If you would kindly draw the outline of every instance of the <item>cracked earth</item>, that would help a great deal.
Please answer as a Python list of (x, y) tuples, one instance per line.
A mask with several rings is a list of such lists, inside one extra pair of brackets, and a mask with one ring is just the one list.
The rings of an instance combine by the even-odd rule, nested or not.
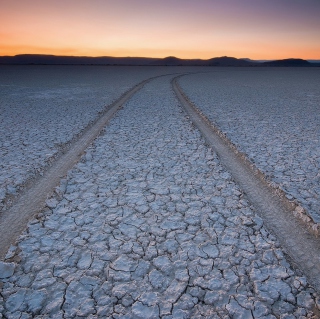
[(183, 77), (179, 81), (184, 92), (211, 121), (236, 145), (237, 149), (245, 153), (252, 163), (264, 173), (274, 186), (278, 187), (286, 193), (287, 198), (300, 204), (304, 209), (308, 219), (319, 225), (320, 230), (320, 176), (319, 172), (320, 162), (320, 134), (319, 130), (320, 122), (319, 104), (320, 92), (320, 78), (318, 70), (312, 71), (304, 68), (298, 69), (273, 69), (254, 71), (246, 69), (234, 70), (223, 68), (215, 72), (194, 74)]
[(171, 76), (153, 80), (140, 90), (117, 114), (78, 163), (61, 182), (54, 197), (47, 199), (47, 209), (31, 222), (17, 244), (11, 247), (4, 263), (0, 264), (2, 283), (0, 298), (0, 318), (106, 318), (280, 318), (284, 319), (303, 318), (319, 318), (320, 297), (300, 271), (291, 267), (277, 240), (265, 227), (263, 222), (211, 149), (206, 146), (199, 132), (191, 124), (180, 106), (170, 85)]

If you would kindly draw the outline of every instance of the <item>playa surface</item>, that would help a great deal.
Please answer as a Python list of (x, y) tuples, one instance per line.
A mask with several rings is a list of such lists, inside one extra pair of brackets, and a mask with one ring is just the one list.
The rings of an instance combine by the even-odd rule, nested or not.
[[(319, 318), (320, 299), (318, 294), (308, 282), (302, 271), (293, 267), (276, 237), (267, 230), (263, 220), (211, 148), (207, 146), (197, 129), (193, 126), (177, 100), (170, 83), (174, 75), (158, 77), (149, 82), (124, 105), (82, 157), (61, 181), (54, 196), (47, 201), (47, 208), (30, 222), (17, 243), (10, 248), (4, 263), (0, 263), (1, 288), (0, 301), (0, 316), (7, 318), (72, 318), (76, 317), (97, 318)], [(177, 73), (173, 67), (169, 73)]]
[(209, 73), (192, 74), (181, 78), (179, 82), (187, 96), (236, 146), (238, 150), (244, 153), (257, 168), (261, 170), (271, 183), (285, 192), (288, 199), (295, 201), (301, 205), (310, 219), (315, 223), (320, 224), (320, 178), (319, 174), (320, 160), (320, 114), (319, 110), (320, 100), (320, 73), (318, 67), (312, 70), (307, 68), (272, 68), (268, 69), (230, 68), (222, 68)]
[(25, 187), (28, 181), (34, 179), (45, 171), (55, 158), (65, 151), (69, 143), (75, 139), (98, 118), (101, 112), (121, 95), (138, 83), (150, 77), (168, 72), (165, 68), (114, 67), (92, 66), (0, 66), (1, 76), (0, 80), (1, 96), (0, 129), (1, 160), (0, 167), (1, 171), (0, 180), (0, 208), (4, 209)]

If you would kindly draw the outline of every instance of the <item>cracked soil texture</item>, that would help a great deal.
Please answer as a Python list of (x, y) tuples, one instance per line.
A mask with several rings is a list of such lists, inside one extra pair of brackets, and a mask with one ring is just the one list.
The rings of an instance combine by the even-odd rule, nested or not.
[(0, 299), (0, 317), (7, 318), (168, 318), (318, 318), (319, 297), (301, 273), (290, 266), (276, 238), (270, 234), (239, 188), (194, 127), (180, 107), (170, 85), (171, 77), (162, 77), (149, 83), (131, 99), (110, 123), (64, 180), (56, 190), (56, 196), (48, 201), (48, 209), (29, 224), (17, 245), (9, 250), (6, 264), (1, 264), (3, 275)]

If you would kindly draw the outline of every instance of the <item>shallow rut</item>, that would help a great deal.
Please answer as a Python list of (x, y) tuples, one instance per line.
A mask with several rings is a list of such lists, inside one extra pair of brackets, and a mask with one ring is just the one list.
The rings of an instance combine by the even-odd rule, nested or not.
[(211, 147), (207, 147), (199, 131), (193, 126), (173, 92), (170, 81), (174, 76), (152, 80), (130, 99), (88, 148), (82, 160), (71, 169), (57, 196), (51, 199), (51, 208), (30, 223), (27, 232), (21, 237), (16, 251), (10, 250), (7, 261), (17, 261), (5, 266), (9, 268), (0, 289), (0, 311), (8, 319), (20, 312), (20, 316), (40, 318), (46, 317), (157, 318), (228, 318), (241, 316), (246, 318), (275, 317), (318, 318), (319, 298), (300, 271), (294, 271), (287, 261), (276, 238), (267, 231), (251, 204), (226, 170)]
[(264, 219), (268, 227), (277, 237), (293, 263), (307, 276), (311, 284), (320, 292), (320, 239), (315, 237), (309, 233), (308, 228), (293, 216), (293, 206), (286, 199), (279, 197), (271, 187), (259, 177), (250, 164), (242, 159), (227, 140), (219, 136), (218, 131), (200, 112), (188, 99), (178, 84), (177, 81), (180, 76), (173, 79), (172, 84), (174, 90), (178, 98), (194, 124), (201, 132), (207, 142), (219, 156), (222, 163), (232, 175), (234, 179), (245, 193), (256, 209), (258, 214)]
[[(177, 82), (177, 76), (172, 82), (173, 88), (179, 100), (188, 113), (195, 126), (201, 131), (207, 142), (219, 156), (222, 162), (230, 172), (235, 180), (246, 194), (261, 216), (266, 222), (270, 230), (274, 232), (292, 260), (306, 275), (309, 279), (311, 284), (320, 292), (320, 240), (311, 235), (305, 226), (293, 217), (292, 207), (281, 198), (259, 177), (255, 173), (248, 163), (242, 160), (230, 146), (226, 140), (222, 139), (206, 118), (202, 116), (195, 106), (190, 103), (183, 93)], [(79, 159), (90, 143), (94, 140), (120, 107), (147, 83), (155, 78), (151, 78), (142, 82), (120, 97), (117, 101), (110, 105), (100, 119), (77, 140), (71, 146), (69, 151), (60, 157), (45, 173), (40, 179), (19, 198), (14, 205), (0, 215), (0, 261), (3, 259), (9, 247), (25, 228), (28, 221), (45, 207), (46, 200), (60, 180)]]
[(72, 168), (78, 161), (85, 150), (95, 138), (99, 135), (101, 131), (118, 110), (124, 104), (139, 90), (147, 83), (158, 76), (147, 79), (141, 82), (125, 93), (116, 101), (107, 107), (104, 113), (94, 124), (84, 131), (82, 135), (71, 144), (68, 151), (57, 158), (53, 165), (27, 189), (15, 202), (10, 208), (0, 214), (0, 260), (3, 260), (9, 247), (17, 238), (25, 228), (29, 220), (43, 209), (46, 205), (45, 201), (50, 196), (54, 189), (59, 183), (61, 178), (66, 175), (68, 170)]

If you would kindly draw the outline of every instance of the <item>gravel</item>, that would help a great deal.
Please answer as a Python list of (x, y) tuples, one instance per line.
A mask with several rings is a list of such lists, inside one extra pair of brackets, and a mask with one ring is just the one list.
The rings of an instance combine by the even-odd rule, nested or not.
[(133, 97), (111, 122), (105, 130), (57, 189), (55, 200), (51, 199), (47, 210), (30, 223), (16, 246), (9, 249), (7, 263), (15, 261), (14, 274), (3, 280), (0, 297), (0, 311), (5, 318), (67, 318), (76, 317), (99, 318), (318, 318), (319, 297), (301, 273), (290, 266), (275, 237), (270, 234), (231, 177), (191, 124), (179, 106), (170, 85), (170, 76), (152, 81)]
[(178, 80), (182, 88), (189, 98), (236, 146), (242, 152), (265, 174), (272, 183), (285, 191), (287, 198), (300, 204), (315, 223), (320, 223), (320, 177), (319, 173), (320, 161), (320, 114), (319, 110), (320, 100), (320, 74), (318, 69), (294, 68), (268, 68), (264, 69), (240, 68), (217, 68), (212, 72), (185, 76)]

